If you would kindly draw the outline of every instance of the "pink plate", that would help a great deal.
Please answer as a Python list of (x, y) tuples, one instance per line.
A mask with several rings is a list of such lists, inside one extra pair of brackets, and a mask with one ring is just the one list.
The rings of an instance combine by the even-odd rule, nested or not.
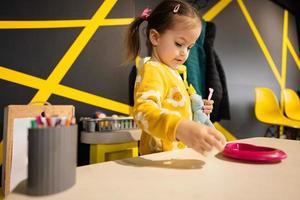
[(287, 157), (286, 153), (284, 151), (277, 149), (268, 147), (252, 145), (253, 144), (241, 143), (227, 143), (225, 147), (223, 152), (222, 153), (224, 156), (240, 160), (251, 161), (265, 163), (272, 163), (279, 162)]

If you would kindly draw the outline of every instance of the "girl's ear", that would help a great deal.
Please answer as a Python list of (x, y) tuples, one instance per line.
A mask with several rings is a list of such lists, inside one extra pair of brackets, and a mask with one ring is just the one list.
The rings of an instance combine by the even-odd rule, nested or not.
[(154, 29), (150, 29), (149, 34), (149, 39), (151, 43), (153, 46), (157, 46), (158, 44), (159, 38), (160, 36), (158, 32)]

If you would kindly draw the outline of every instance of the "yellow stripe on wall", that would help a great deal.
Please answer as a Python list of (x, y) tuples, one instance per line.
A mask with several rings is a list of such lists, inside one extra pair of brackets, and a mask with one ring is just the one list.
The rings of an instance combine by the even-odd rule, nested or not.
[[(88, 25), (90, 21), (91, 20), (45, 20), (41, 21), (0, 21), (0, 29), (42, 29), (47, 28), (45, 29), (58, 28), (69, 28), (84, 27)], [(114, 26), (125, 25), (130, 24), (133, 20), (133, 18), (117, 18), (113, 19), (104, 19), (101, 21), (97, 22), (97, 26)]]
[(47, 101), (53, 91), (53, 88), (49, 87), (53, 84), (58, 84), (63, 78), (74, 62), (89, 41), (98, 28), (97, 22), (101, 22), (108, 14), (117, 1), (115, 0), (107, 0), (103, 2), (103, 3), (89, 22), (87, 26), (85, 27), (69, 49), (49, 76), (45, 85), (36, 94), (31, 101)]
[(233, 141), (238, 139), (225, 128), (219, 123), (217, 122), (214, 123), (215, 128), (221, 132), (225, 137), (227, 141)]
[(32, 88), (38, 89), (42, 87), (45, 82), (45, 80), (38, 78), (34, 76), (29, 75), (13, 70), (0, 66), (0, 79), (2, 79), (11, 82), (26, 86)]
[(238, 4), (240, 7), (255, 37), (262, 51), (265, 56), (270, 67), (276, 79), (280, 86), (282, 85), (281, 77), (279, 72), (264, 42), (255, 25), (247, 9), (242, 0), (237, 0)]
[(48, 28), (46, 29), (53, 28), (66, 28), (79, 27), (83, 27), (87, 25), (89, 21), (90, 20), (44, 20), (42, 21), (0, 21), (0, 29), (39, 29)]
[(54, 89), (53, 94), (57, 94), (57, 95), (65, 97), (81, 102), (88, 104), (117, 112), (124, 114), (129, 115), (130, 107), (129, 105), (115, 101), (105, 98), (95, 95), (79, 90), (69, 87), (61, 85), (57, 85)]
[[(126, 104), (115, 101), (99, 96), (95, 95), (82, 91), (69, 87), (61, 85), (54, 85), (54, 84), (50, 86), (53, 88), (53, 94), (54, 94), (71, 99), (88, 104), (117, 112), (128, 115), (131, 107)], [(0, 79), (15, 83), (32, 88), (37, 89), (41, 89), (46, 82), (47, 81), (42, 79), (13, 70), (5, 68), (0, 65)]]
[(289, 39), (288, 37), (286, 42), (287, 44), (287, 46), (295, 62), (298, 67), (299, 71), (300, 69), (300, 58), (297, 54)]
[(287, 49), (286, 40), (288, 37), (288, 13), (285, 9), (284, 13), (282, 37), (282, 54), (281, 71), (281, 99), (280, 104), (282, 112), (283, 112), (284, 99), (283, 92), (285, 88), (286, 78), (286, 74), (287, 56)]
[(231, 3), (232, 0), (220, 0), (219, 2), (215, 4), (212, 8), (203, 15), (203, 19), (206, 21), (210, 21), (214, 19), (220, 12), (226, 8), (229, 3)]

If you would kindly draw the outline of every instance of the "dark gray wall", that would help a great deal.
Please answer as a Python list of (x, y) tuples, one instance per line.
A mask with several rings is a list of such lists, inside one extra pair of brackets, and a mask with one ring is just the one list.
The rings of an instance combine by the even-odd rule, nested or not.
[[(238, 138), (243, 138), (263, 135), (267, 126), (256, 120), (254, 113), (254, 89), (258, 86), (270, 87), (279, 96), (280, 88), (259, 46), (236, 1), (234, 0), (220, 13), (212, 21), (217, 25), (217, 34), (215, 44), (215, 48), (220, 58), (226, 73), (232, 117), (230, 121), (221, 121), (222, 125)], [(102, 27), (98, 29), (76, 60), (60, 84), (64, 85), (123, 103), (128, 104), (128, 80), (131, 64), (124, 65), (122, 58), (124, 50), (123, 41), (124, 32), (128, 26), (123, 25), (119, 26)], [(48, 77), (56, 65), (84, 28), (32, 29), (4, 29), (0, 28), (0, 66), (44, 79)], [(7, 20), (44, 20), (67, 19), (90, 19), (103, 2), (102, 0), (75, 0), (29, 1), (11, 0), (9, 1), (0, 1), (0, 21)], [(277, 66), (281, 72), (281, 50), (283, 14), (283, 8), (268, 0), (243, 0)], [(0, 79), (0, 130), (3, 130), (3, 108), (9, 104), (26, 104), (30, 102), (38, 90)], [(154, 7), (159, 0), (119, 0), (107, 18), (124, 18), (133, 17), (140, 14), (145, 7)], [(52, 94), (48, 100), (53, 104), (72, 104), (76, 106), (76, 116), (91, 116), (94, 111), (101, 109), (109, 115), (115, 112)], [(288, 51), (287, 62), (287, 75), (286, 86), (299, 91), (300, 79), (299, 69)], [(298, 36), (296, 28), (296, 20), (293, 15), (289, 15), (289, 38), (299, 56)], [(88, 163), (88, 146), (79, 145), (79, 160), (80, 164)], [(210, 0), (205, 7), (200, 9), (203, 14), (218, 2), (217, 0)], [(143, 55), (147, 54), (143, 50)]]
[[(268, 126), (257, 121), (254, 114), (255, 93), (254, 92), (256, 86), (272, 88), (279, 100), (280, 96), (280, 86), (276, 80), (263, 53), (237, 3), (233, 2), (213, 20), (217, 26), (217, 34), (215, 46), (216, 50), (220, 57), (223, 64), (227, 79), (232, 117), (231, 121), (221, 121), (221, 124), (237, 137), (241, 138), (257, 136), (262, 136)], [(271, 1), (249, 0), (244, 2), (256, 26), (268, 49), (280, 73), (281, 73), (282, 30), (283, 24), (283, 9)], [(288, 50), (287, 63), (286, 87), (296, 90), (300, 90), (300, 71)], [(289, 38), (294, 46), (295, 50), (299, 49), (296, 27), (295, 18), (291, 13), (289, 16)]]

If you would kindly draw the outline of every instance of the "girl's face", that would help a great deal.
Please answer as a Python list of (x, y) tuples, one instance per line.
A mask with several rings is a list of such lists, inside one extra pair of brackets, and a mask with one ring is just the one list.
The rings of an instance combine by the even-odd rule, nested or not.
[[(150, 40), (152, 44), (153, 49), (152, 50), (152, 58), (167, 65), (168, 66), (176, 70), (180, 64), (181, 66), (185, 62), (188, 57), (191, 48), (195, 43), (199, 36), (200, 36), (201, 28), (200, 22), (195, 22), (195, 26), (187, 28), (186, 24), (182, 23), (178, 23), (174, 28), (167, 30), (161, 34), (154, 29), (150, 30)], [(192, 20), (194, 19), (189, 19)]]

